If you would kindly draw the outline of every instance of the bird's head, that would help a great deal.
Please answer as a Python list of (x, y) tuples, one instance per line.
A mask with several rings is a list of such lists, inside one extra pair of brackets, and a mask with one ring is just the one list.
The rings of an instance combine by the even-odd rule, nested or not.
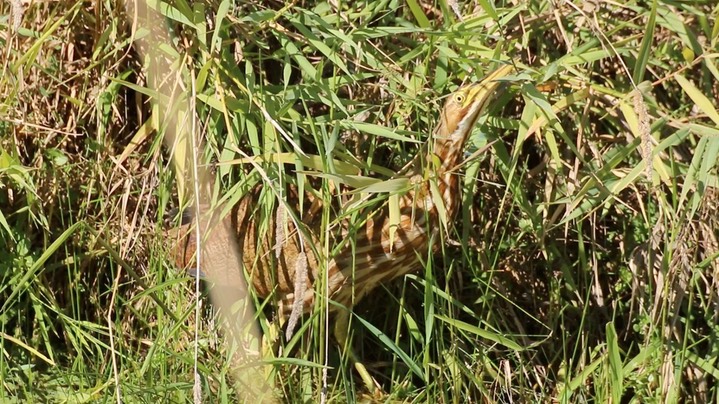
[(450, 95), (446, 101), (442, 112), (441, 121), (435, 133), (435, 137), (442, 138), (455, 139), (459, 138), (464, 139), (472, 129), (479, 116), (488, 103), (499, 90), (503, 82), (498, 80), (514, 71), (514, 66), (510, 65), (504, 65), (483, 78), (480, 82), (466, 85)]

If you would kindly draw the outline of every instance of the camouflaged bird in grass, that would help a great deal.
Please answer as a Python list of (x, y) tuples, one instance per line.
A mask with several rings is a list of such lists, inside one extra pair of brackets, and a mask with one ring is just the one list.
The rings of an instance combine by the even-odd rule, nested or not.
[[(333, 240), (343, 243), (333, 257), (319, 257), (319, 239), (324, 230), (321, 222), (321, 201), (314, 195), (298, 195), (294, 188), (287, 191), (286, 203), (275, 203), (275, 211), (269, 213), (261, 211), (259, 201), (262, 188), (257, 187), (240, 200), (223, 220), (208, 225), (207, 219), (201, 219), (201, 230), (209, 228), (200, 267), (216, 284), (240, 287), (244, 280), (241, 273), (227, 273), (223, 268), (233, 268), (218, 261), (218, 257), (233, 257), (223, 252), (229, 245), (236, 246), (244, 268), (250, 276), (255, 292), (262, 297), (275, 296), (280, 303), (279, 310), (283, 317), (289, 318), (288, 332), (292, 332), (299, 314), (312, 310), (316, 294), (325, 292), (315, 288), (322, 273), (321, 262), (326, 262), (328, 298), (342, 305), (329, 304), (329, 311), (337, 312), (335, 334), (341, 344), (346, 339), (348, 312), (339, 307), (351, 308), (378, 285), (419, 269), (442, 246), (438, 243), (440, 228), (450, 222), (457, 212), (460, 198), (458, 174), (455, 170), (462, 158), (466, 141), (480, 115), (494, 95), (501, 90), (503, 78), (515, 70), (511, 65), (505, 65), (487, 75), (481, 82), (462, 87), (447, 98), (431, 139), (432, 147), (426, 153), (418, 155), (396, 178), (407, 178), (406, 191), (398, 196), (398, 214), (392, 221), (389, 204), (365, 213), (366, 219), (361, 227), (352, 229), (348, 219), (340, 222), (340, 235)], [(170, 239), (177, 241), (171, 255), (179, 268), (195, 267), (196, 238), (192, 229), (192, 215), (186, 216), (185, 224), (170, 231)], [(225, 226), (224, 238), (213, 237), (212, 226)], [(358, 364), (358, 370), (368, 387), (372, 382), (365, 369)], [(306, 197), (306, 212), (299, 214), (299, 197)], [(262, 214), (269, 220), (269, 226), (259, 229)]]

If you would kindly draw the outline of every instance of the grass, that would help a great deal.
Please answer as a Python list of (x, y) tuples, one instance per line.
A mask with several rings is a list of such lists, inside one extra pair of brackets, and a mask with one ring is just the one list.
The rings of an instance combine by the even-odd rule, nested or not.
[[(442, 239), (443, 250), (417, 272), (383, 286), (356, 306), (352, 323), (353, 347), (383, 388), (382, 401), (445, 402), (708, 402), (717, 400), (717, 275), (719, 270), (717, 162), (719, 151), (718, 7), (710, 2), (624, 2), (601, 5), (560, 2), (436, 2), (368, 0), (360, 2), (259, 2), (158, 3), (166, 19), (152, 25), (132, 24), (133, 13), (114, 3), (52, 2), (16, 9), (2, 2), (3, 51), (0, 96), (0, 375), (0, 401), (76, 402), (95, 401), (193, 401), (194, 345), (199, 351), (200, 397), (209, 402), (235, 402), (242, 392), (232, 377), (235, 352), (223, 342), (222, 323), (189, 278), (168, 263), (163, 216), (189, 195), (188, 143), (163, 148), (167, 136), (191, 133), (183, 106), (190, 108), (207, 146), (201, 160), (212, 164), (218, 199), (238, 200), (251, 185), (264, 182), (268, 213), (286, 183), (315, 188), (326, 202), (339, 198), (329, 185), (344, 182), (347, 166), (364, 181), (378, 179), (368, 203), (382, 204), (399, 191), (387, 180), (419, 151), (437, 120), (442, 98), (463, 83), (479, 80), (499, 60), (512, 60), (520, 68), (507, 93), (497, 99), (473, 132), (462, 171), (462, 210)], [(267, 358), (275, 372), (272, 381), (288, 402), (320, 400), (325, 358), (330, 366), (326, 396), (333, 402), (355, 402), (369, 397), (331, 341), (326, 359), (324, 318), (320, 314), (303, 319), (296, 336)], [(273, 310), (265, 306), (256, 317), (262, 331), (272, 330)], [(260, 159), (254, 164), (241, 164), (242, 157), (282, 155), (290, 165)], [(169, 113), (162, 109), (170, 93), (180, 100)], [(326, 224), (353, 211), (326, 211)], [(206, 303), (196, 313), (197, 298)]]

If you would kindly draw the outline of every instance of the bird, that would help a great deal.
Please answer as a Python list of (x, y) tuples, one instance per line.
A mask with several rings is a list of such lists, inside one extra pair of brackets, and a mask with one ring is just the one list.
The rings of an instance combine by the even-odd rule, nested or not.
[[(262, 298), (273, 296), (279, 303), (280, 318), (288, 319), (287, 328), (291, 334), (299, 315), (312, 310), (318, 294), (325, 294), (333, 303), (327, 309), (335, 314), (334, 334), (340, 346), (346, 343), (350, 309), (379, 285), (419, 269), (441, 247), (439, 233), (444, 223), (450, 223), (459, 209), (459, 179), (456, 170), (464, 155), (464, 146), (478, 119), (492, 99), (506, 87), (506, 77), (516, 70), (512, 64), (503, 64), (479, 81), (462, 87), (448, 96), (427, 146), (396, 177), (406, 179), (406, 189), (398, 196), (398, 214), (391, 218), (389, 205), (367, 207), (360, 220), (349, 221), (348, 214), (337, 220), (338, 235), (332, 239), (334, 256), (324, 257), (320, 239), (323, 232), (321, 199), (307, 192), (300, 196), (297, 187), (288, 187), (273, 209), (261, 208), (262, 186), (253, 188), (229, 209), (229, 213), (214, 224), (230, 229), (214, 237), (211, 227), (204, 239), (207, 261), (218, 257), (211, 251), (222, 251), (223, 246), (232, 245), (239, 253), (242, 266), (248, 274), (255, 293)], [(170, 256), (176, 267), (193, 270), (195, 264), (196, 238), (193, 234), (193, 217), (207, 206), (183, 211), (180, 226), (169, 229), (168, 239), (173, 240)], [(241, 273), (228, 273), (222, 268), (237, 268), (237, 265), (205, 265), (200, 261), (202, 274), (227, 287), (240, 286), (245, 279)], [(349, 351), (363, 382), (370, 388), (377, 385), (364, 367)], [(301, 197), (310, 203), (298, 204)], [(301, 205), (307, 207), (303, 213), (299, 211)]]

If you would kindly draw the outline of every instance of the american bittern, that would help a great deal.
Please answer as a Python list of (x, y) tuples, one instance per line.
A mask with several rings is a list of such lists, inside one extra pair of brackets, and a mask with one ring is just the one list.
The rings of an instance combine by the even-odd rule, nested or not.
[[(440, 247), (436, 242), (441, 223), (440, 216), (451, 219), (459, 208), (459, 179), (454, 170), (460, 161), (465, 143), (483, 109), (502, 84), (499, 80), (514, 70), (510, 65), (505, 65), (485, 77), (481, 82), (464, 87), (449, 96), (442, 111), (439, 123), (432, 134), (432, 149), (425, 155), (418, 155), (401, 175), (409, 179), (410, 188), (399, 199), (400, 220), (392, 231), (388, 207), (367, 213), (364, 227), (350, 231), (348, 223), (343, 223), (343, 239), (354, 238), (352, 243), (345, 242), (336, 255), (326, 258), (328, 298), (350, 308), (377, 286), (421, 267), (421, 261)], [(237, 203), (220, 225), (229, 226), (235, 239), (213, 240), (211, 228), (205, 242), (206, 257), (229, 243), (237, 243), (245, 270), (249, 273), (256, 293), (263, 298), (273, 294), (280, 299), (280, 312), (285, 316), (298, 310), (306, 312), (312, 308), (316, 294), (325, 292), (315, 288), (321, 275), (322, 258), (309, 243), (317, 243), (321, 232), (321, 220), (317, 220), (317, 198), (304, 215), (295, 215), (302, 218), (301, 230), (292, 219), (277, 227), (277, 211), (268, 217), (270, 225), (261, 232), (259, 225), (258, 195), (261, 191), (257, 188)], [(176, 264), (183, 269), (194, 264), (195, 238), (186, 224), (171, 235), (179, 242), (173, 252)], [(242, 273), (221, 273), (223, 265), (203, 266), (202, 271), (220, 271), (207, 276), (226, 285), (240, 285)], [(346, 340), (348, 313), (330, 304), (330, 310), (337, 311), (335, 334), (341, 344)], [(365, 383), (371, 385), (371, 378), (360, 364), (358, 368)], [(300, 195), (291, 195), (288, 200), (297, 201)], [(296, 210), (298, 204), (289, 203)]]

